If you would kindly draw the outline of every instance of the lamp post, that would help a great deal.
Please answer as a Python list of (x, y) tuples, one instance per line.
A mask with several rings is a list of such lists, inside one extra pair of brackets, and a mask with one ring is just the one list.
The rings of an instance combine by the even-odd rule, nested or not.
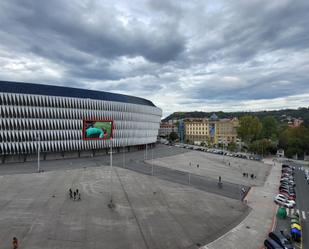
[(115, 204), (113, 202), (113, 178), (112, 176), (113, 166), (112, 149), (112, 139), (110, 139), (110, 203), (107, 205), (111, 208), (114, 208), (115, 206)]
[(125, 146), (123, 146), (123, 168), (125, 168)]
[(38, 156), (38, 160), (37, 171), (40, 172), (40, 137), (41, 136), (37, 135), (37, 142)]
[(152, 151), (151, 149), (152, 153), (151, 163), (152, 167), (152, 177), (154, 175), (154, 171), (153, 162), (153, 144), (152, 147)]
[(222, 140), (222, 160), (224, 164), (224, 142)]

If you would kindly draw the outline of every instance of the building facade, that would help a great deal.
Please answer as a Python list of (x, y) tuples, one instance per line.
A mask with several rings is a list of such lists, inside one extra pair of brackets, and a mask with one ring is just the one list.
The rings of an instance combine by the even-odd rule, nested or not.
[[(151, 101), (144, 99), (126, 95), (64, 87), (25, 83), (8, 82), (0, 81), (0, 154), (3, 162), (13, 156), (25, 161), (40, 148), (44, 160), (50, 153), (75, 156), (87, 153), (93, 154), (97, 151), (101, 151), (112, 146), (118, 148), (137, 146), (156, 142), (160, 122), (162, 114), (162, 110), (154, 105)], [(113, 120), (114, 125), (113, 140), (83, 140), (82, 131), (84, 120)]]
[(239, 126), (239, 122), (237, 118), (232, 118), (234, 119), (222, 119), (217, 121), (216, 124), (216, 132), (215, 141), (214, 139), (215, 144), (222, 144), (226, 145), (232, 143), (236, 143), (237, 137), (237, 127)]
[(176, 125), (167, 123), (162, 123), (160, 124), (159, 135), (161, 137), (165, 137), (169, 136), (172, 132), (178, 133), (178, 127)]
[(180, 143), (184, 143), (184, 139), (185, 135), (184, 137), (185, 131), (185, 127), (183, 119), (179, 119), (181, 120), (178, 120), (178, 133), (179, 141)]
[(187, 120), (184, 122), (185, 132), (185, 142), (190, 143), (200, 144), (203, 143), (209, 143), (210, 136), (209, 129), (209, 123), (207, 119), (201, 119), (199, 120)]
[(237, 129), (239, 122), (237, 118), (229, 119), (219, 119), (213, 115), (208, 119), (199, 119), (187, 120), (184, 122), (185, 126), (185, 140), (187, 143), (198, 144), (202, 144), (213, 145), (218, 144), (227, 145), (233, 142), (236, 143), (237, 137)]

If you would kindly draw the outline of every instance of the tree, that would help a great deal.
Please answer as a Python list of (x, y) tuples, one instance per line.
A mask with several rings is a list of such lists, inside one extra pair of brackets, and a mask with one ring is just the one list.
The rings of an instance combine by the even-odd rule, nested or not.
[(260, 133), (262, 128), (262, 125), (258, 118), (254, 116), (244, 116), (239, 119), (239, 126), (237, 130), (238, 136), (245, 142), (249, 144), (250, 143), (255, 140), (256, 140)]
[(273, 140), (277, 140), (278, 136), (278, 123), (274, 117), (272, 116), (267, 116), (263, 118), (261, 122), (262, 123), (261, 138), (271, 139)]
[(304, 154), (304, 153), (308, 154), (309, 152), (309, 128), (305, 126), (299, 126), (301, 127), (293, 128), (288, 127), (280, 134), (279, 141), (279, 146), (285, 150), (285, 155), (288, 157), (292, 157), (297, 154), (299, 156), (305, 155)]
[(309, 127), (309, 113), (307, 114), (308, 113), (304, 114), (303, 120), (305, 125), (308, 127)]
[(276, 152), (277, 147), (276, 143), (272, 142), (270, 139), (262, 138), (264, 139), (256, 140), (250, 144), (249, 150), (252, 152), (259, 154), (263, 156), (264, 155), (271, 154), (275, 154)]
[(235, 142), (232, 142), (228, 144), (228, 150), (231, 151), (236, 151), (237, 146)]
[(175, 132), (171, 132), (169, 136), (169, 140), (173, 142), (178, 139), (178, 134)]

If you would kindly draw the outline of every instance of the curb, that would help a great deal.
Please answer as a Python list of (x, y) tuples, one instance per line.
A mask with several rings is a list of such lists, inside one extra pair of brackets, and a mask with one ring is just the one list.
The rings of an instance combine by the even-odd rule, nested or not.
[[(278, 207), (276, 204), (274, 204), (273, 209), (272, 213), (273, 212), (272, 222), (270, 227), (266, 235), (267, 237), (268, 235), (268, 234), (274, 230), (276, 223), (276, 214)], [(262, 244), (260, 248), (259, 246), (259, 249), (263, 249), (265, 248), (264, 245), (264, 240), (263, 242), (263, 246)]]
[(245, 201), (245, 204), (247, 204), (247, 200), (245, 200), (245, 199), (249, 193), (252, 188), (253, 187), (249, 187), (242, 198), (241, 201)]

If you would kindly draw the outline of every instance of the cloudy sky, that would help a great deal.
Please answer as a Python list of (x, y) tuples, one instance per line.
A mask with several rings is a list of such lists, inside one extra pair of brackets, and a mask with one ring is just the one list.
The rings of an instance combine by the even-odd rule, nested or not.
[(72, 0), (68, 1), (58, 0), (47, 1), (29, 0), (0, 0), (0, 80), (19, 81), (59, 85), (129, 94), (149, 99), (162, 108), (164, 117), (175, 111), (230, 111), (257, 110), (305, 107), (309, 107), (309, 0), (258, 0), (220, 1), (195, 0), (185, 1), (168, 0), (136, 1)]

